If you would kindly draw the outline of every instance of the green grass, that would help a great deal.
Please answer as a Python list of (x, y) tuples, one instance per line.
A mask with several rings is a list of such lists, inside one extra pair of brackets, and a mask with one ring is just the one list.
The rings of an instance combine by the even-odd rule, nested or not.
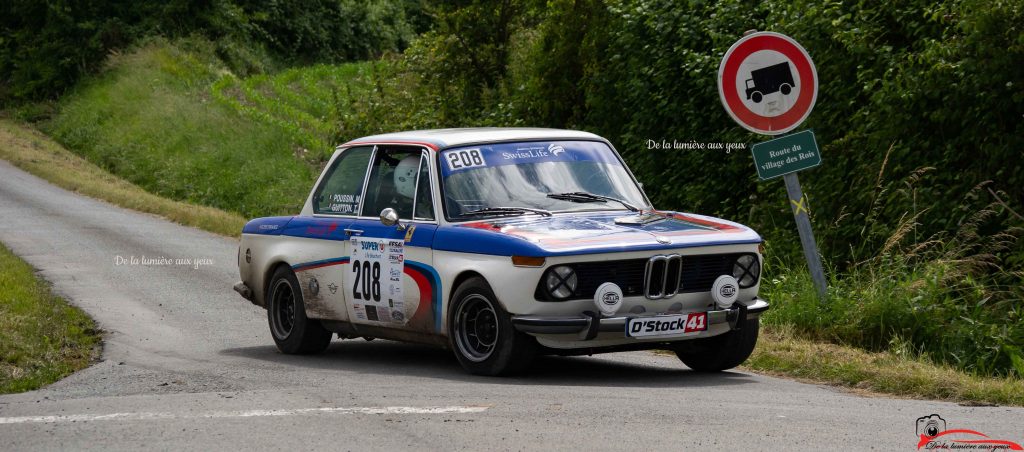
[(161, 216), (177, 223), (195, 227), (226, 236), (237, 236), (246, 220), (237, 214), (208, 207), (164, 198), (148, 192), (102, 169), (67, 150), (50, 138), (27, 125), (0, 118), (0, 157), (18, 167), (65, 189), (106, 201), (119, 206)]
[(339, 127), (353, 93), (361, 93), (367, 90), (367, 76), (374, 63), (370, 62), (361, 62), (336, 65), (321, 65), (289, 69), (273, 75), (261, 75), (240, 79), (229, 73), (221, 76), (211, 87), (211, 93), (215, 99), (239, 113), (259, 123), (272, 125), (286, 132), (290, 139), (299, 144), (305, 159), (312, 161), (323, 162), (338, 143), (356, 137), (339, 137)]
[(22, 392), (42, 387), (89, 365), (98, 354), (100, 337), (93, 321), (80, 310), (67, 304), (64, 300), (52, 294), (47, 284), (36, 278), (33, 268), (14, 255), (4, 246), (0, 245), (0, 357), (0, 393)]
[(57, 113), (40, 127), (68, 148), (104, 169), (159, 196), (221, 209), (250, 217), (278, 214), (295, 214), (299, 209), (319, 168), (302, 158), (302, 144), (284, 125), (255, 121), (214, 99), (210, 94), (210, 86), (227, 71), (201, 42), (176, 45), (157, 40), (129, 54), (113, 56), (103, 74), (86, 82), (60, 101)]
[(1016, 377), (989, 377), (969, 374), (947, 365), (937, 364), (908, 348), (897, 346), (888, 351), (870, 352), (858, 348), (810, 339), (796, 332), (790, 324), (766, 324), (762, 328), (757, 347), (743, 367), (761, 373), (798, 379), (802, 381), (840, 386), (861, 393), (879, 393), (917, 399), (953, 401), (968, 405), (1003, 405), (1024, 406), (1024, 381)]
[(802, 268), (790, 268), (778, 263), (766, 267), (766, 278), (762, 281), (761, 292), (773, 305), (764, 318), (765, 323), (780, 326), (792, 326), (795, 332), (805, 338), (877, 351), (900, 348), (942, 364), (958, 368), (970, 374), (993, 376), (1009, 375), (1024, 376), (1024, 359), (1019, 344), (1024, 343), (1024, 305), (1014, 292), (1024, 283), (1024, 276), (1002, 275), (1019, 281), (1016, 288), (1002, 288), (962, 268), (967, 259), (942, 259), (936, 256), (918, 261), (893, 258), (865, 262), (831, 278), (827, 299), (818, 299), (807, 271)]

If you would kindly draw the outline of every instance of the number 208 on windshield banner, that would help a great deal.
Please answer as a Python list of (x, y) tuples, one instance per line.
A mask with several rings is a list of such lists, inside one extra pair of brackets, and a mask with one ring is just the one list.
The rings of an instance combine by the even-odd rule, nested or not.
[(406, 318), (402, 279), (404, 268), (404, 241), (383, 238), (353, 237), (349, 240), (352, 248), (350, 267), (347, 277), (347, 294), (352, 300), (350, 304), (354, 318), (362, 321), (405, 324)]

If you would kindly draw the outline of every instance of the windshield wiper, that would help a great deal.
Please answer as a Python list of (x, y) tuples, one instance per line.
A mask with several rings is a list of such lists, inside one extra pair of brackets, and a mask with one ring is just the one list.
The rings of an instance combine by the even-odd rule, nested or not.
[(488, 207), (463, 213), (461, 216), (494, 214), (501, 215), (514, 215), (535, 214), (547, 217), (553, 216), (551, 212), (546, 210), (521, 207)]
[(553, 193), (545, 195), (549, 198), (572, 201), (575, 202), (598, 202), (613, 201), (621, 204), (631, 211), (638, 212), (642, 210), (639, 208), (623, 200), (617, 198), (585, 192), (567, 192), (563, 193)]

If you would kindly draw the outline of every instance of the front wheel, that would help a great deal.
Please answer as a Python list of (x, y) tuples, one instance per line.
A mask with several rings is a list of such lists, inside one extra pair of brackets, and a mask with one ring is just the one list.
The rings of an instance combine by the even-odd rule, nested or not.
[(739, 330), (733, 330), (721, 335), (709, 338), (692, 340), (682, 344), (674, 352), (685, 365), (698, 372), (715, 372), (730, 369), (740, 365), (751, 355), (756, 345), (759, 331), (759, 319), (754, 318), (746, 321)]
[(326, 349), (330, 343), (333, 334), (322, 326), (319, 321), (306, 318), (303, 298), (298, 281), (294, 274), (289, 268), (282, 266), (276, 270), (272, 278), (267, 290), (268, 302), (267, 308), (269, 324), (273, 338), (280, 351), (286, 354), (307, 354), (318, 353)]
[(534, 338), (518, 331), (512, 325), (510, 315), (501, 307), (489, 286), (482, 278), (477, 277), (468, 280), (459, 286), (452, 298), (453, 302), (449, 324), (449, 339), (451, 347), (461, 365), (472, 374), (493, 376), (513, 373), (524, 369), (529, 366), (535, 354), (536, 342)]

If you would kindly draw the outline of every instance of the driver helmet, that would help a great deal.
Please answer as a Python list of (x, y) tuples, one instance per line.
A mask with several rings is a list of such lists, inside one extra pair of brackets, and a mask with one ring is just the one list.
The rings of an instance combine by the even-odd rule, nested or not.
[(394, 173), (394, 184), (397, 192), (401, 195), (407, 198), (411, 198), (415, 195), (416, 174), (419, 169), (420, 155), (411, 155), (402, 159), (395, 168)]

